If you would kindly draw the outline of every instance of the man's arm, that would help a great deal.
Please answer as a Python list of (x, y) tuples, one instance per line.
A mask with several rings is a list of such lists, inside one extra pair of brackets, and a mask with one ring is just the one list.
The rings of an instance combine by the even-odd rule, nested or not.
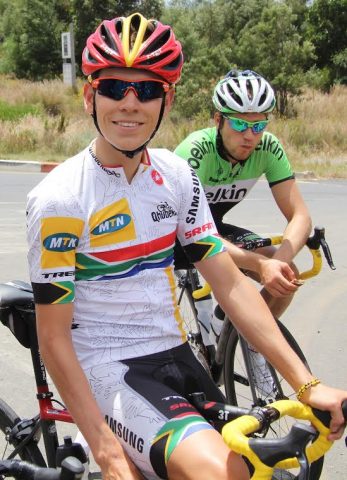
[(249, 270), (256, 273), (259, 278), (257, 278), (270, 294), (276, 297), (281, 297), (291, 295), (298, 289), (298, 286), (293, 283), (296, 277), (293, 271), (286, 262), (270, 258), (256, 252), (248, 251), (239, 247), (224, 239), (223, 242), (232, 258), (238, 267), (245, 270)]
[(73, 311), (73, 303), (56, 305), (36, 305), (37, 326), (40, 351), (46, 367), (63, 400), (90, 447), (96, 462), (100, 465), (105, 478), (114, 473), (114, 478), (139, 479), (143, 478), (125, 454), (122, 447), (105, 421), (91, 391), (86, 377), (79, 363), (72, 343), (71, 332), (71, 326)]
[(286, 262), (289, 264), (295, 257), (304, 245), (312, 229), (312, 224), (310, 214), (294, 179), (292, 179), (280, 183), (272, 187), (272, 193), (277, 204), (282, 213), (285, 217), (288, 223), (283, 233), (283, 240), (273, 257)]
[[(237, 268), (228, 254), (223, 252), (196, 263), (195, 265), (211, 287), (216, 299), (238, 330), (256, 350), (263, 354), (268, 360), (281, 374), (296, 392), (303, 385), (313, 379), (312, 375), (307, 369), (299, 358), (286, 342), (265, 303), (255, 287)], [(331, 439), (336, 439), (342, 437), (344, 420), (341, 409), (342, 400), (347, 398), (347, 392), (330, 388), (320, 384), (305, 392), (302, 400), (313, 406), (330, 411), (332, 415), (332, 420), (330, 426), (332, 433)]]

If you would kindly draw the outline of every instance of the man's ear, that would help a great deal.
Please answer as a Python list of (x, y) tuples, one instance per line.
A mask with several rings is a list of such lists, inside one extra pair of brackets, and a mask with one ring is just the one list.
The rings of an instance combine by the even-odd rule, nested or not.
[(85, 110), (88, 114), (92, 115), (93, 114), (94, 104), (94, 91), (92, 87), (89, 83), (85, 83), (83, 92), (84, 98), (84, 104)]
[(214, 114), (214, 119), (215, 125), (217, 128), (218, 129), (220, 128), (221, 124), (222, 117), (220, 112), (216, 111)]
[(175, 89), (173, 85), (166, 94), (165, 99), (165, 105), (164, 116), (166, 116), (170, 111), (172, 107), (174, 99), (175, 93)]

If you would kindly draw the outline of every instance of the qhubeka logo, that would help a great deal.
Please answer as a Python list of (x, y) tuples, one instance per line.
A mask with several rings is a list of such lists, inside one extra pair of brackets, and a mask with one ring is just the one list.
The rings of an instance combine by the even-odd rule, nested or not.
[(69, 233), (58, 233), (50, 235), (43, 240), (43, 245), (46, 250), (56, 252), (66, 252), (77, 249), (79, 239), (77, 236)]
[(112, 233), (122, 229), (129, 225), (131, 221), (130, 215), (126, 214), (117, 214), (105, 220), (94, 228), (92, 231), (92, 235), (101, 235), (107, 233)]

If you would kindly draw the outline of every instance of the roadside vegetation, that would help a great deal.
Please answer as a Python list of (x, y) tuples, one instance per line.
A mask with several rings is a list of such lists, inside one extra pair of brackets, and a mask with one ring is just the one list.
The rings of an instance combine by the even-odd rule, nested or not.
[[(83, 107), (83, 85), (80, 80), (75, 91), (65, 85), (59, 80), (47, 80), (36, 82), (11, 78), (7, 76), (0, 76), (2, 87), (0, 94), (0, 158), (59, 162), (76, 153), (86, 146), (96, 134), (91, 117), (85, 114)], [(336, 85), (328, 94), (308, 88), (300, 95), (290, 97), (287, 117), (273, 115), (269, 129), (279, 137), (296, 171), (312, 171), (316, 177), (347, 178), (347, 86)], [(173, 119), (164, 121), (157, 136), (151, 145), (160, 145), (172, 150), (189, 132), (213, 123), (210, 110), (199, 112), (194, 118), (186, 119), (179, 115), (174, 105)], [(177, 104), (182, 93), (178, 86), (177, 93)]]
[[(212, 123), (213, 109), (211, 98), (213, 85), (231, 69), (251, 69), (263, 75), (275, 89), (277, 105), (270, 128), (280, 138), (296, 170), (313, 172), (317, 177), (347, 177), (347, 124), (346, 120), (347, 80), (347, 0), (103, 0), (83, 0), (83, 9), (80, 0), (49, 1), (41, 0), (0, 0), (0, 158), (60, 161), (74, 154), (88, 144), (95, 132), (91, 119), (83, 111), (81, 56), (88, 34), (104, 19), (139, 12), (148, 18), (158, 18), (165, 24), (172, 25), (176, 35), (182, 44), (185, 62), (181, 79), (177, 87), (175, 104), (169, 120), (164, 122), (152, 145), (162, 145), (172, 150), (189, 132)], [(79, 80), (74, 91), (62, 84), (61, 32), (74, 31), (76, 71)], [(49, 18), (49, 22), (38, 21), (43, 18)]]

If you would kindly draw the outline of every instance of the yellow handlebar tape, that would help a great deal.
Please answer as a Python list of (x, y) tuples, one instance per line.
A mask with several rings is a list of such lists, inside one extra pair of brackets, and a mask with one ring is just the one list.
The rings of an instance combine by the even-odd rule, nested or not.
[[(230, 422), (223, 427), (222, 434), (224, 440), (231, 450), (248, 458), (254, 466), (255, 470), (252, 480), (271, 480), (273, 469), (263, 464), (255, 453), (250, 448), (248, 435), (258, 430), (259, 426), (258, 420), (251, 416), (247, 415), (238, 418)], [(332, 444), (327, 438), (330, 432), (327, 427), (315, 417), (310, 407), (299, 402), (290, 400), (280, 400), (268, 406), (277, 409), (280, 413), (280, 417), (286, 416), (290, 416), (294, 418), (309, 421), (316, 428), (319, 434), (316, 440), (306, 448), (306, 453), (310, 463), (323, 456), (326, 451), (329, 450)], [(290, 458), (277, 463), (275, 467), (278, 468), (290, 469), (300, 467), (297, 458)]]
[[(312, 262), (313, 260), (312, 266), (310, 269), (300, 273), (299, 275), (299, 279), (304, 280), (308, 279), (314, 276), (318, 275), (322, 268), (322, 258), (320, 250), (310, 249), (309, 250), (312, 256)], [(198, 300), (206, 296), (211, 292), (211, 288), (208, 283), (205, 283), (201, 289), (195, 290), (192, 294), (194, 299)], [(283, 236), (275, 236), (271, 237), (272, 245), (279, 245), (282, 241)]]

